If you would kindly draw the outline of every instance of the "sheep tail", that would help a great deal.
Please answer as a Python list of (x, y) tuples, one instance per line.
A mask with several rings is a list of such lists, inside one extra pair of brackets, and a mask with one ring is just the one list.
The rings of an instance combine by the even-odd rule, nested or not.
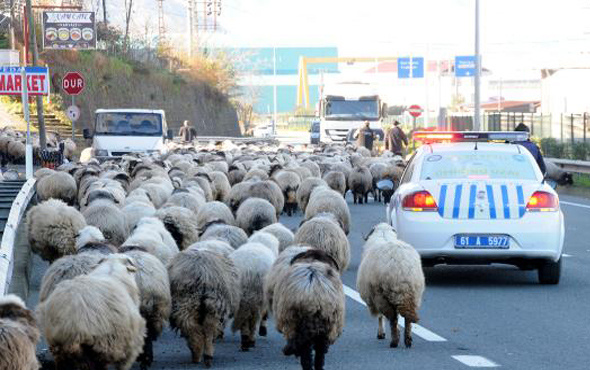
[(410, 293), (411, 294), (406, 294), (398, 308), (398, 311), (401, 316), (413, 323), (417, 323), (419, 320), (419, 316), (416, 309), (416, 305), (415, 301), (414, 294)]

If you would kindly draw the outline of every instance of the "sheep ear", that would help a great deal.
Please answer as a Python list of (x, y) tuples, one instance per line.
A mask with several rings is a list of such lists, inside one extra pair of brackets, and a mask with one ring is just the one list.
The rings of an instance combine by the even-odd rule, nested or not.
[(128, 257), (126, 265), (128, 271), (131, 272), (137, 272), (137, 267), (133, 259)]
[(366, 242), (368, 239), (372, 234), (375, 230), (375, 226), (374, 225), (371, 229), (371, 231), (365, 236), (363, 236), (363, 238)]

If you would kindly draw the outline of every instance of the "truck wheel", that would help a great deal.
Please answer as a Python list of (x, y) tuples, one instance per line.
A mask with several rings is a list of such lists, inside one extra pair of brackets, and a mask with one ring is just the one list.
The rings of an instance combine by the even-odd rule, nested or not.
[(554, 262), (555, 261), (548, 261), (543, 263), (539, 266), (538, 273), (539, 283), (546, 285), (554, 285), (558, 284), (560, 280), (562, 262), (561, 257), (558, 261)]

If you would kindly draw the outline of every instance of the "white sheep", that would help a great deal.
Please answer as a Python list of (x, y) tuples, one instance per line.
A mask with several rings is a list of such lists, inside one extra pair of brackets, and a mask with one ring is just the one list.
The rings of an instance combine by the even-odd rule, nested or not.
[(305, 213), (305, 220), (309, 220), (319, 213), (332, 213), (337, 218), (338, 222), (347, 236), (350, 229), (350, 212), (347, 203), (339, 193), (325, 187), (320, 186), (314, 189), (311, 194), (310, 200)]
[(7, 370), (35, 370), (39, 369), (39, 364), (36, 355), (36, 346), (40, 336), (33, 313), (27, 309), (24, 302), (18, 296), (10, 294), (5, 296), (0, 297), (0, 369)]
[(277, 222), (277, 219), (275, 209), (271, 203), (264, 199), (258, 198), (249, 198), (241, 204), (236, 214), (236, 219), (237, 225), (243, 229), (248, 235), (267, 226)]
[(38, 201), (44, 201), (52, 198), (62, 200), (69, 205), (73, 205), (76, 203), (78, 191), (76, 181), (71, 175), (66, 172), (58, 171), (53, 171), (53, 172), (40, 178), (39, 179), (36, 184), (36, 192)]
[(412, 323), (418, 322), (418, 312), (425, 286), (425, 281), (419, 254), (412, 246), (398, 239), (393, 228), (384, 222), (374, 226), (365, 243), (363, 254), (357, 277), (357, 288), (362, 298), (366, 303), (372, 315), (378, 317), (379, 322), (378, 339), (385, 339), (385, 317), (390, 321), (391, 334), (392, 338), (390, 345), (393, 349), (399, 345), (398, 314), (405, 318), (405, 331), (404, 340), (406, 347), (410, 347), (412, 343), (411, 331)]

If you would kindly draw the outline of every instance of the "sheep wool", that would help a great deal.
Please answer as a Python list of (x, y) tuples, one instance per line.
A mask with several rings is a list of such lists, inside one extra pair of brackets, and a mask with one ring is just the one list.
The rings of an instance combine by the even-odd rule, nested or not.
[(33, 313), (27, 309), (23, 301), (15, 295), (7, 295), (0, 298), (0, 355), (0, 369), (7, 370), (34, 370), (39, 369), (39, 364), (36, 355), (36, 346), (40, 336)]

